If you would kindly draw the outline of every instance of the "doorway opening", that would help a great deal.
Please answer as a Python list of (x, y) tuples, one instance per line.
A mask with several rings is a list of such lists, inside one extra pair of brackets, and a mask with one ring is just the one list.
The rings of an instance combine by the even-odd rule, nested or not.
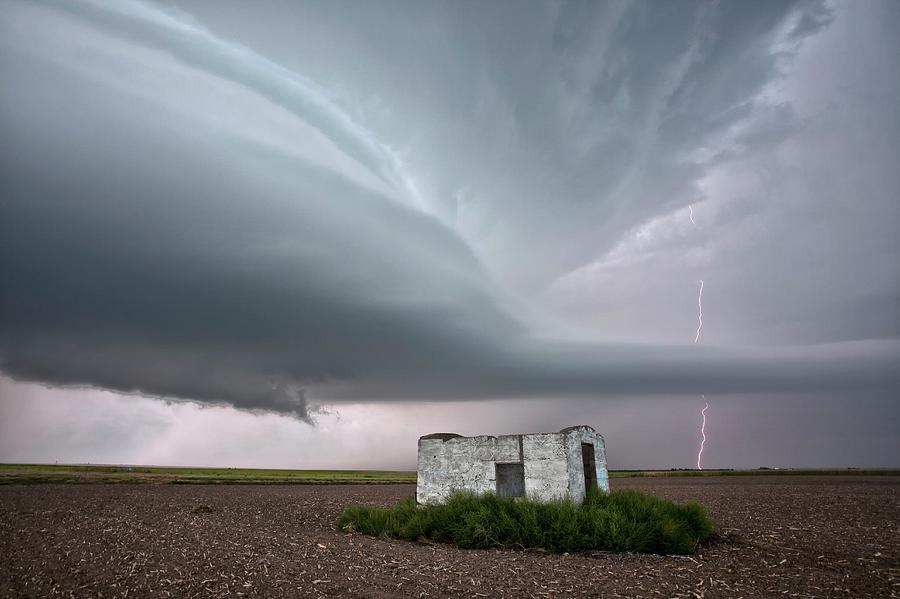
[(596, 468), (594, 445), (589, 443), (582, 443), (582, 457), (585, 485), (585, 493), (598, 489), (598, 484)]

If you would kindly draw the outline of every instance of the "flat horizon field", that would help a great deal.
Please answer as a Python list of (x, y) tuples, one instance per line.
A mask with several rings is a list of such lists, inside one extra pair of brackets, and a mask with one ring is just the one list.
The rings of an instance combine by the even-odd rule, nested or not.
[[(335, 483), (360, 484), (415, 483), (416, 471), (390, 470), (367, 470), (248, 468), (163, 466), (112, 464), (57, 464), (0, 463), (0, 484), (77, 483), (162, 483), (185, 484), (318, 484)], [(688, 469), (668, 470), (609, 470), (609, 478), (654, 477), (687, 477), (809, 475), (826, 476), (840, 475), (851, 476), (900, 476), (900, 469), (845, 468), (797, 469), (784, 468), (776, 469), (761, 468), (752, 470), (716, 469), (692, 470)]]

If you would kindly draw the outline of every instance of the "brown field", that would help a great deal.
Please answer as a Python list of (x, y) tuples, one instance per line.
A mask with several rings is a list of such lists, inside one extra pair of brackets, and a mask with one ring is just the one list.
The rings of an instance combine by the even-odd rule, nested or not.
[(716, 522), (719, 537), (694, 557), (666, 557), (647, 555), (551, 555), (534, 552), (468, 551), (440, 545), (421, 545), (340, 533), (333, 523), (344, 506), (355, 503), (388, 505), (415, 492), (412, 485), (219, 485), (55, 484), (0, 486), (0, 596), (133, 597), (247, 596), (432, 597), (900, 597), (900, 477), (780, 476), (776, 477), (644, 478), (615, 479), (614, 488), (637, 488), (679, 501), (694, 499), (705, 505)]

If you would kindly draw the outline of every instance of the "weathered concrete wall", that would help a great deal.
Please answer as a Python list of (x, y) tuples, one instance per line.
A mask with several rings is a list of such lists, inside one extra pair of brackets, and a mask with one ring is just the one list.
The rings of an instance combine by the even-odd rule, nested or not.
[(587, 426), (578, 426), (556, 433), (541, 433), (520, 435), (464, 437), (451, 434), (426, 435), (419, 440), (418, 459), (417, 499), (419, 503), (428, 504), (444, 502), (454, 490), (464, 490), (478, 493), (497, 492), (496, 463), (523, 463), (525, 493), (531, 497), (543, 501), (564, 497), (580, 500), (584, 497), (585, 487), (581, 442), (594, 444), (598, 486), (608, 491), (608, 481), (603, 438)]
[(567, 446), (564, 436), (558, 433), (522, 434), (522, 439), (525, 475), (525, 489), (528, 496), (543, 501), (564, 497), (568, 495), (567, 454)]
[(478, 493), (494, 492), (496, 488), (495, 463), (520, 463), (521, 459), (518, 436), (479, 436), (477, 437), (458, 437), (445, 439), (435, 438), (423, 438), (419, 439), (418, 456), (417, 499), (418, 503), (439, 503), (445, 500), (453, 490), (466, 490)]
[(570, 496), (575, 501), (583, 501), (585, 494), (585, 479), (581, 443), (587, 443), (593, 445), (595, 454), (595, 471), (598, 487), (605, 492), (609, 492), (608, 473), (606, 463), (605, 441), (602, 436), (586, 425), (563, 430), (566, 436), (568, 465), (568, 485)]

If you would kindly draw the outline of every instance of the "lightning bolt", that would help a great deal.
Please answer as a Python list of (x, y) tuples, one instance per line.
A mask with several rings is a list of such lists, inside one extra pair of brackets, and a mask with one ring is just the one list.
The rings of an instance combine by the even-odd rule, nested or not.
[[(697, 469), (702, 470), (701, 460), (703, 453), (706, 440), (707, 440), (705, 432), (706, 420), (706, 412), (709, 407), (709, 403), (705, 403), (704, 407), (701, 411), (702, 420), (700, 428), (701, 434), (701, 442), (697, 458)], [(701, 395), (702, 398), (705, 399), (705, 395)]]
[(698, 299), (698, 329), (697, 327), (694, 343), (698, 343), (700, 338), (701, 333), (703, 324), (702, 315), (702, 295), (704, 283), (701, 278), (700, 283)]
[[(709, 407), (709, 403), (705, 402), (705, 406), (701, 411), (702, 420), (701, 427), (701, 442), (697, 458), (697, 469), (702, 471), (701, 460), (706, 440), (705, 428), (706, 424), (706, 411)], [(699, 322), (694, 342), (698, 344), (702, 329), (702, 301), (703, 281), (701, 278), (698, 299), (698, 318)], [(705, 395), (701, 395), (701, 398), (705, 400)]]
[[(697, 457), (697, 470), (703, 470), (701, 462), (706, 440), (705, 425), (706, 427), (706, 412), (710, 406), (705, 400), (705, 395), (702, 394), (701, 397), (705, 403), (704, 407), (701, 411), (702, 422), (700, 427), (701, 437), (701, 441)], [(702, 314), (702, 297), (704, 282), (701, 278), (698, 296), (698, 325), (695, 336), (694, 343), (699, 343), (703, 325)], [(692, 224), (696, 226), (694, 218), (692, 205), (689, 205), (689, 217)]]

